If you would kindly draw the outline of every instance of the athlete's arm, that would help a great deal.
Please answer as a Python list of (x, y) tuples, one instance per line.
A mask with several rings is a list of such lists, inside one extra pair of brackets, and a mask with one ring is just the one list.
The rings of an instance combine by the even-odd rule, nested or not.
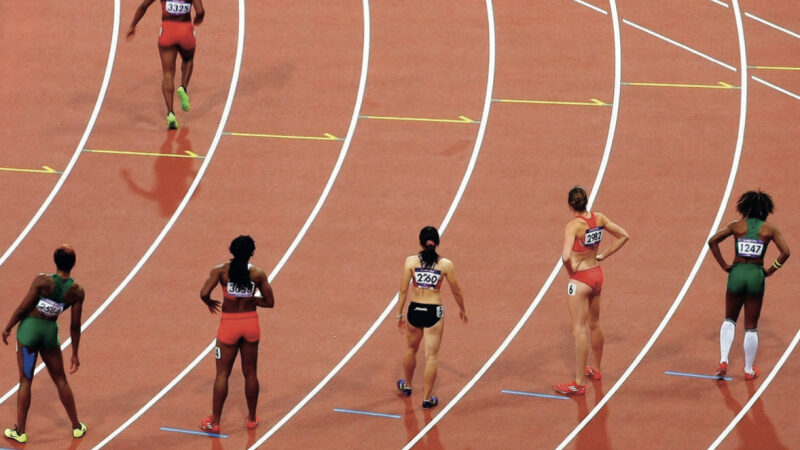
[[(788, 246), (779, 230), (773, 224), (772, 226), (773, 234), (772, 238), (781, 254), (775, 260), (778, 264), (782, 266), (790, 256), (790, 252)], [(770, 264), (769, 268), (765, 270), (765, 276), (770, 276), (779, 269), (774, 264)]]
[(450, 260), (444, 259), (443, 262), (446, 270), (443, 271), (456, 301), (460, 309), (459, 316), (463, 323), (468, 323), (468, 317), (465, 309), (463, 293), (457, 278), (453, 264)]
[(205, 11), (203, 6), (201, 0), (193, 0), (193, 4), (195, 8), (195, 12), (194, 25), (198, 25), (202, 23), (204, 19)]
[(138, 23), (143, 17), (149, 7), (155, 0), (142, 0), (141, 4), (140, 4), (135, 13), (127, 33), (127, 38), (129, 39), (133, 37), (135, 33), (135, 28)]
[(411, 273), (413, 264), (413, 257), (408, 257), (404, 263), (403, 270), (401, 277), (401, 284), (398, 296), (398, 309), (397, 311), (398, 327), (402, 332), (405, 326), (405, 321), (403, 313), (411, 277)]
[(598, 214), (604, 223), (603, 225), (606, 231), (616, 238), (614, 242), (607, 250), (596, 256), (596, 260), (601, 261), (606, 259), (611, 255), (615, 253), (628, 241), (630, 237), (626, 230), (621, 227), (602, 214)]
[(728, 237), (733, 234), (733, 224), (736, 222), (732, 222), (709, 238), (708, 243), (709, 248), (712, 254), (722, 269), (726, 272), (730, 272), (732, 266), (726, 263), (719, 249), (719, 243)]
[(5, 344), (8, 345), (7, 339), (10, 334), (12, 328), (33, 310), (35, 306), (35, 302), (39, 296), (40, 289), (46, 285), (48, 279), (45, 274), (39, 274), (34, 278), (28, 291), (19, 306), (13, 312), (9, 321), (2, 334), (2, 339)]
[(210, 294), (219, 281), (219, 271), (221, 266), (216, 266), (209, 274), (208, 278), (201, 289), (200, 295), (201, 299), (206, 305), (211, 313), (214, 314), (220, 310), (220, 301), (211, 299)]
[(78, 355), (81, 333), (81, 325), (82, 305), (85, 297), (85, 293), (81, 285), (74, 284), (70, 289), (67, 294), (74, 298), (71, 303), (71, 315), (70, 332), (72, 352), (70, 369), (68, 373), (74, 373), (78, 370), (80, 363)]
[(568, 274), (574, 273), (574, 268), (572, 267), (571, 256), (572, 248), (574, 240), (576, 237), (576, 233), (577, 225), (572, 222), (567, 224), (565, 231), (565, 236), (564, 243), (562, 249), (562, 255), (561, 259)]
[(275, 299), (273, 291), (268, 281), (268, 278), (265, 272), (261, 269), (257, 269), (256, 277), (253, 281), (260, 291), (262, 296), (254, 296), (253, 300), (256, 305), (260, 307), (273, 308)]

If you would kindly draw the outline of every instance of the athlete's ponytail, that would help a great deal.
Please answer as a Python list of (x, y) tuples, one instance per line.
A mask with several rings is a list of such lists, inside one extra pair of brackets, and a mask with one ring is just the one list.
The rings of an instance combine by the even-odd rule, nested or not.
[(228, 273), (229, 279), (236, 287), (244, 289), (249, 289), (251, 285), (250, 275), (248, 265), (249, 260), (255, 249), (255, 245), (253, 240), (250, 236), (244, 235), (240, 235), (231, 242), (229, 249), (233, 257), (230, 261)]
[(439, 244), (439, 234), (436, 228), (432, 226), (425, 226), (420, 232), (419, 237), (419, 241), (423, 249), (419, 254), (422, 261), (422, 266), (425, 268), (431, 268), (439, 260), (439, 256), (436, 251), (436, 248)]

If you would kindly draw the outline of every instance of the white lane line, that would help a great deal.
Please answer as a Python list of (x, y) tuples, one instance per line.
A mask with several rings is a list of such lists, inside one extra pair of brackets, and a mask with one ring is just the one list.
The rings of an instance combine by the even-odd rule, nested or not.
[(794, 32), (754, 15), (746, 12), (745, 16), (772, 28), (789, 35), (795, 38), (800, 39), (800, 34)]
[(116, 55), (119, 33), (120, 11), (120, 0), (114, 0), (114, 19), (108, 59), (103, 79), (96, 103), (86, 128), (72, 156), (52, 190), (35, 214), (8, 249), (0, 257), (0, 266), (2, 266), (10, 256), (27, 236), (50, 205), (68, 178), (89, 138), (101, 109), (105, 97), (112, 73)]
[[(443, 235), (448, 226), (468, 184), (477, 161), (485, 134), (486, 127), (488, 122), (492, 99), (495, 69), (495, 44), (494, 21), (491, 0), (486, 0), (489, 37), (489, 52), (487, 82), (483, 110), (478, 131), (469, 163), (457, 192), (439, 228), (441, 234)], [(354, 356), (374, 333), (394, 308), (398, 300), (398, 294), (395, 295), (385, 309), (355, 345), (325, 377), (294, 407), (269, 430), (248, 449), (255, 449), (263, 444), (281, 428), (320, 391), (324, 388), (327, 384)], [(365, 21), (368, 16), (368, 10), (369, 4), (368, 0), (363, 0), (365, 11)]]
[(662, 40), (694, 54), (734, 72), (737, 70), (735, 67), (718, 60), (706, 54), (657, 33), (644, 27), (627, 20), (623, 19), (624, 23)]
[(797, 346), (800, 339), (800, 331), (799, 329), (790, 344), (784, 352), (774, 368), (761, 384), (755, 393), (732, 420), (725, 429), (709, 447), (709, 450), (716, 449), (742, 419), (750, 410), (754, 404), (768, 387), (779, 372), (788, 358)]
[[(659, 325), (645, 345), (620, 378), (614, 385), (587, 415), (559, 445), (556, 450), (564, 449), (577, 435), (596, 415), (614, 395), (629, 377), (652, 347), (661, 334), (683, 300), (699, 270), (708, 252), (708, 247), (704, 241), (699, 255), (690, 273), (678, 295)], [(742, 20), (738, 0), (732, 0), (735, 19), (736, 23), (740, 56), (741, 78), (740, 112), (735, 152), (725, 190), (714, 221), (709, 231), (707, 238), (711, 237), (719, 227), (726, 209), (738, 170), (744, 139), (746, 119), (748, 85), (746, 48)]]
[(596, 6), (581, 0), (572, 0), (584, 6), (606, 15), (608, 14), (606, 11)]
[(719, 0), (709, 0), (712, 2), (720, 6), (722, 6), (726, 8), (729, 8), (729, 6), (728, 4), (723, 2)]
[(751, 76), (752, 79), (764, 85), (784, 94), (793, 98), (800, 101), (800, 95), (791, 92), (787, 90), (760, 78), (755, 76)]
[[(537, 307), (555, 279), (562, 266), (560, 257), (551, 273), (535, 298), (518, 322), (498, 348), (473, 377), (442, 409), (418, 434), (407, 443), (403, 450), (409, 450), (421, 440), (468, 392), (483, 376), (505, 350), (522, 328), (530, 316)], [(614, 90), (610, 123), (602, 159), (589, 198), (587, 208), (591, 209), (604, 175), (613, 144), (618, 116), (621, 84), (621, 46), (619, 22), (615, 0), (610, 0), (610, 9), (613, 27), (614, 41)], [(491, 8), (491, 0), (487, 0), (487, 4)]]
[[(366, 85), (370, 43), (369, 36), (368, 8), (365, 12), (365, 26), (364, 49), (362, 57), (362, 65), (358, 92), (353, 113), (348, 131), (343, 143), (338, 159), (316, 204), (306, 221), (294, 240), (268, 277), (269, 281), (273, 282), (276, 277), (302, 240), (326, 201), (337, 178), (349, 149), (359, 117)], [(214, 339), (206, 348), (169, 383), (124, 423), (102, 441), (93, 449), (98, 449), (105, 445), (121, 433), (146, 412), (174, 387), (206, 357), (216, 345)], [(238, 70), (241, 64), (241, 50), (244, 40), (244, 0), (239, 0), (240, 9), (239, 18), (240, 27), (239, 34), (240, 49), (237, 53), (237, 63), (235, 73), (238, 79)]]

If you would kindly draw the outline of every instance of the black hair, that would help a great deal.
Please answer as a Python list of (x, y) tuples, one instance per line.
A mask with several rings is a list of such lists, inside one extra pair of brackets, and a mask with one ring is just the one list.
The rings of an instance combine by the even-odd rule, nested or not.
[(250, 258), (253, 254), (255, 247), (254, 240), (248, 235), (240, 235), (231, 242), (229, 249), (233, 257), (230, 261), (228, 273), (229, 279), (237, 288), (248, 289), (251, 287), (251, 282), (248, 264)]
[(769, 194), (759, 190), (755, 191), (747, 191), (740, 197), (737, 203), (737, 210), (744, 218), (755, 218), (765, 222), (767, 216), (773, 212), (774, 206), (772, 199)]
[(568, 203), (571, 208), (576, 212), (585, 212), (588, 201), (588, 197), (586, 191), (580, 186), (575, 186), (569, 191), (568, 198)]
[(74, 251), (71, 247), (67, 246), (61, 246), (54, 251), (53, 258), (55, 263), (58, 270), (65, 272), (70, 272), (74, 266), (76, 261), (76, 256)]
[(434, 226), (426, 226), (419, 232), (419, 240), (420, 244), (424, 249), (418, 253), (424, 268), (432, 268), (439, 259), (439, 256), (436, 251), (436, 247), (439, 245), (440, 239), (438, 231)]

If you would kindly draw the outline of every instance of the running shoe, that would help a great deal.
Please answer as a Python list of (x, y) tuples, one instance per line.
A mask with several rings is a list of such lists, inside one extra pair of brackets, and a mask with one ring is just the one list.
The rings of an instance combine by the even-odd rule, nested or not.
[(601, 379), (601, 372), (597, 371), (590, 366), (586, 366), (585, 371), (585, 376), (591, 380), (596, 381), (600, 381)]
[(177, 90), (178, 97), (179, 97), (182, 110), (188, 112), (190, 109), (190, 104), (189, 97), (186, 91), (184, 86), (179, 86)]
[(5, 429), (4, 433), (5, 437), (16, 441), (20, 443), (25, 443), (27, 440), (27, 433), (20, 434), (19, 435), (16, 424), (13, 429)]
[(397, 386), (398, 390), (402, 392), (405, 396), (411, 396), (412, 392), (412, 388), (411, 387), (406, 385), (406, 381), (403, 379), (399, 379), (397, 382)]
[(178, 127), (178, 122), (173, 112), (169, 112), (166, 118), (167, 119), (168, 129), (177, 129)]
[(247, 429), (250, 430), (256, 429), (260, 422), (259, 423), (259, 418), (256, 416), (254, 421), (251, 421), (248, 416), (248, 418), (246, 418), (246, 421)]
[(579, 385), (574, 381), (569, 383), (553, 385), (554, 389), (558, 392), (562, 394), (569, 395), (585, 395), (586, 391), (586, 385)]
[(759, 371), (757, 367), (753, 365), (753, 374), (745, 372), (744, 380), (749, 381), (754, 379), (759, 376)]
[(73, 431), (73, 437), (76, 438), (82, 438), (85, 434), (87, 430), (87, 426), (83, 423), (80, 423), (80, 427), (78, 428), (74, 428)]
[(726, 362), (721, 362), (717, 370), (714, 375), (721, 378), (726, 376), (727, 374), (727, 370), (728, 366)]
[(438, 398), (435, 396), (430, 396), (432, 397), (428, 400), (424, 400), (422, 403), (422, 409), (429, 409), (434, 407), (438, 405)]
[(220, 433), (220, 425), (212, 423), (213, 416), (209, 416), (201, 419), (200, 428), (205, 431), (212, 433)]

